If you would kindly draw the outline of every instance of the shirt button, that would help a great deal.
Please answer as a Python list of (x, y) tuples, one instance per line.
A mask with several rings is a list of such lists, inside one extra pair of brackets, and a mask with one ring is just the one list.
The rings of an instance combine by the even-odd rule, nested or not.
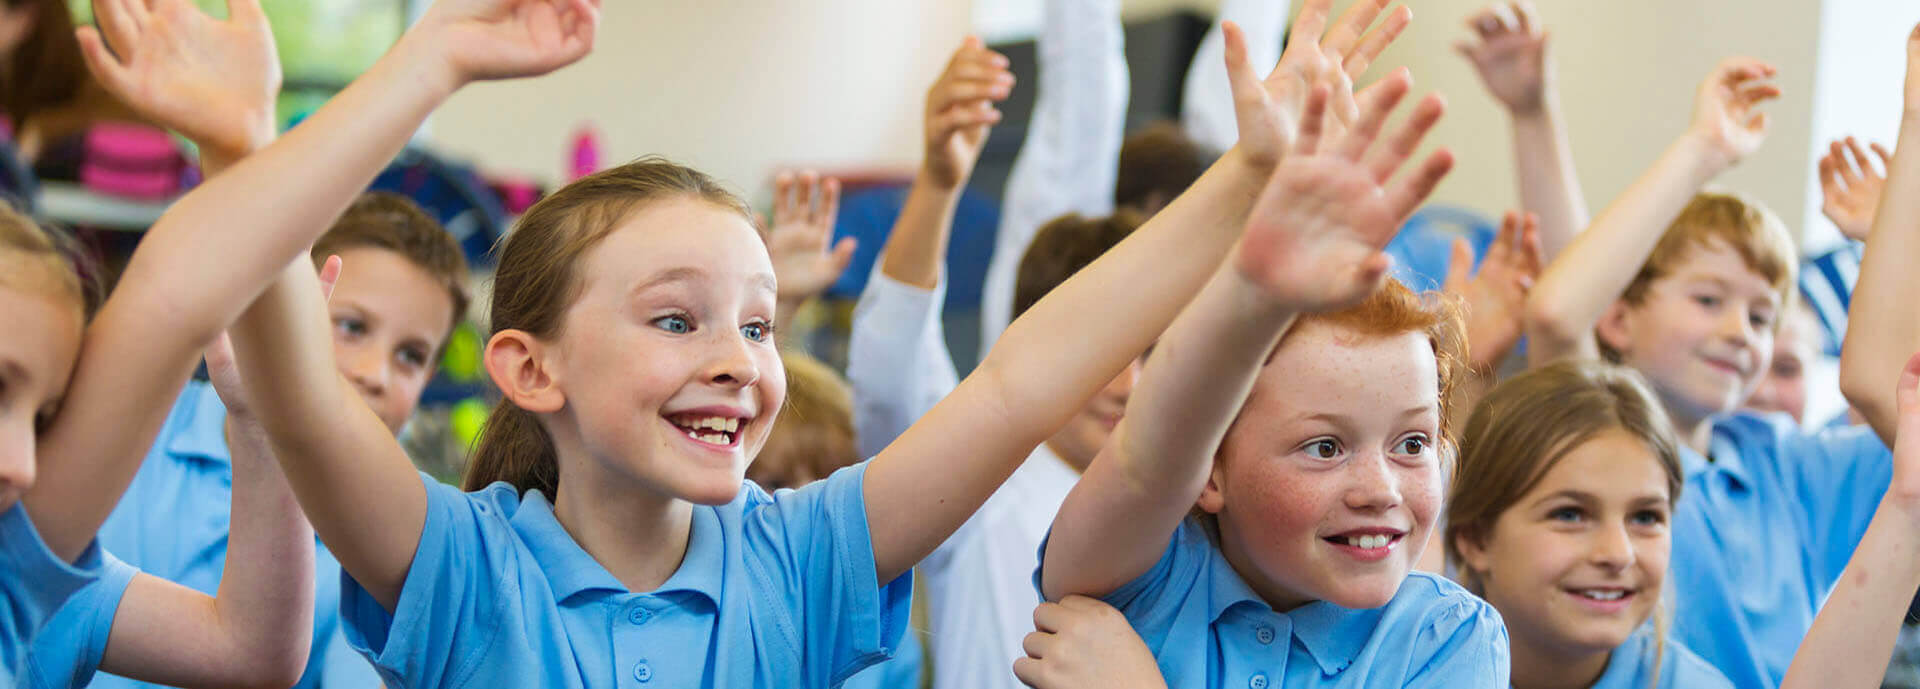
[(1255, 637), (1258, 643), (1265, 645), (1271, 644), (1275, 638), (1275, 631), (1270, 627), (1265, 625), (1261, 625), (1255, 628)]
[(633, 671), (633, 675), (636, 681), (644, 683), (649, 682), (652, 676), (651, 668), (644, 660), (635, 665)]
[(644, 608), (636, 607), (630, 610), (628, 617), (630, 622), (635, 625), (642, 625), (650, 621), (653, 614)]
[(1267, 689), (1268, 685), (1268, 677), (1263, 673), (1257, 673), (1250, 678), (1248, 685), (1251, 689)]

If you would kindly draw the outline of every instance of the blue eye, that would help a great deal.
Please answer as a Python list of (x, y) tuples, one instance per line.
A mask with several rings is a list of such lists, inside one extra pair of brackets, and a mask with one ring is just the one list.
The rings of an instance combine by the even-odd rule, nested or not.
[(766, 342), (771, 336), (772, 328), (771, 324), (761, 323), (750, 323), (741, 327), (742, 334), (750, 340), (757, 342)]
[(652, 323), (662, 329), (675, 334), (684, 334), (692, 332), (694, 326), (689, 319), (682, 315), (672, 315), (655, 319)]
[(367, 328), (365, 322), (357, 318), (343, 317), (335, 320), (334, 324), (336, 329), (340, 331), (344, 335), (356, 337), (366, 334)]
[(1666, 514), (1653, 510), (1642, 510), (1631, 515), (1630, 520), (1635, 526), (1658, 526), (1666, 523)]
[(1546, 516), (1551, 520), (1565, 522), (1577, 522), (1584, 519), (1584, 514), (1580, 509), (1573, 507), (1561, 507), (1550, 511)]

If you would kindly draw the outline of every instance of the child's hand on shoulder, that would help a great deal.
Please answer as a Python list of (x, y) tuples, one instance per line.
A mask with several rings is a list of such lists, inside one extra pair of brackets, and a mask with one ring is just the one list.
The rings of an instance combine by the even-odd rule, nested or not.
[(840, 191), (839, 180), (809, 170), (798, 173), (783, 172), (776, 176), (773, 218), (767, 242), (778, 285), (778, 300), (798, 304), (823, 292), (837, 280), (850, 264), (857, 241), (850, 236), (832, 243)]
[(1898, 420), (1896, 441), (1893, 450), (1893, 477), (1885, 498), (1916, 521), (1920, 521), (1920, 352), (1916, 352), (1907, 362), (1900, 376), (1896, 393)]
[[(1868, 237), (1886, 180), (1852, 136), (1830, 143), (1830, 152), (1819, 160), (1818, 169), (1823, 196), (1822, 211), (1838, 228), (1845, 237), (1864, 242)], [(1891, 154), (1882, 144), (1872, 143), (1871, 147), (1884, 170), (1891, 162)]]
[(1404, 82), (1369, 102), (1352, 129), (1336, 136), (1323, 136), (1327, 90), (1317, 87), (1309, 98), (1298, 137), (1256, 202), (1245, 232), (1229, 260), (1239, 275), (1274, 305), (1301, 312), (1336, 310), (1362, 300), (1380, 284), (1390, 264), (1383, 250), (1403, 222), (1430, 193), (1452, 165), (1452, 155), (1444, 149), (1435, 152), (1411, 172), (1393, 179), (1445, 109), (1439, 95), (1429, 95), (1385, 142), (1375, 145), (1386, 119), (1407, 91)]
[(1474, 371), (1489, 372), (1498, 367), (1523, 333), (1527, 295), (1544, 267), (1544, 251), (1538, 228), (1538, 217), (1508, 210), (1498, 235), (1480, 265), (1477, 273), (1473, 272), (1473, 252), (1465, 237), (1455, 240), (1444, 291), (1459, 297), (1466, 304), (1465, 315), (1471, 365)]
[(1478, 34), (1478, 42), (1462, 41), (1455, 44), (1456, 50), (1470, 61), (1487, 89), (1516, 116), (1541, 113), (1545, 105), (1547, 83), (1550, 75), (1546, 65), (1547, 34), (1537, 21), (1530, 3), (1520, 0), (1490, 5), (1468, 18), (1467, 25)]
[(1016, 660), (1012, 669), (1019, 680), (1035, 689), (1081, 689), (1087, 687), (1107, 687), (1141, 689), (1166, 687), (1153, 655), (1120, 612), (1103, 602), (1074, 594), (1057, 603), (1042, 603), (1034, 612), (1036, 631), (1028, 635), (1022, 644), (1028, 656)]
[(264, 145), (275, 133), (275, 102), (283, 79), (270, 28), (258, 0), (229, 0), (229, 19), (216, 21), (188, 0), (152, 0), (145, 2), (95, 2), (99, 28), (84, 25), (75, 33), (88, 67), (99, 83), (118, 99), (154, 123), (176, 131), (213, 153), (239, 157)]
[[(1331, 0), (1308, 0), (1295, 21), (1280, 60), (1266, 78), (1262, 80), (1248, 60), (1245, 35), (1236, 24), (1223, 24), (1225, 62), (1235, 106), (1239, 140), (1236, 147), (1255, 171), (1265, 175), (1290, 149), (1298, 133), (1309, 93), (1319, 86), (1329, 93), (1329, 119), (1321, 126), (1330, 132), (1343, 128), (1357, 117), (1359, 108), (1353, 95), (1353, 80), (1365, 72), (1375, 58), (1391, 44), (1411, 21), (1411, 10), (1403, 6), (1390, 14), (1380, 25), (1368, 31), (1388, 0), (1364, 0), (1357, 2), (1327, 30)], [(1407, 78), (1398, 73), (1381, 84)]]
[(473, 81), (535, 76), (547, 73), (577, 61), (591, 50), (599, 22), (600, 0), (436, 0), (408, 36), (428, 47), (428, 54), (443, 59), (454, 87)]
[(927, 92), (924, 115), (925, 150), (922, 173), (926, 180), (942, 189), (957, 189), (969, 177), (992, 125), (1000, 121), (1003, 115), (993, 105), (1009, 96), (1014, 80), (1006, 57), (985, 47), (978, 37), (968, 36), (955, 52), (941, 75)]
[(1697, 88), (1692, 122), (1688, 132), (1717, 167), (1729, 167), (1757, 150), (1764, 141), (1768, 126), (1767, 114), (1756, 111), (1758, 106), (1781, 95), (1781, 89), (1768, 81), (1777, 72), (1772, 65), (1753, 58), (1733, 57), (1722, 61)]

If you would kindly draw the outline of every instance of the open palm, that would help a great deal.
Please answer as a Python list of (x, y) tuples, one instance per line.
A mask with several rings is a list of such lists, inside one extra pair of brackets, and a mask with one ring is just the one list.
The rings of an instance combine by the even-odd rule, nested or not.
[(272, 133), (274, 103), (283, 79), (270, 29), (257, 0), (230, 0), (228, 20), (214, 20), (188, 0), (105, 0), (95, 3), (101, 29), (82, 27), (76, 32), (84, 56), (97, 80), (118, 98), (155, 123), (177, 131), (189, 139), (235, 151), (247, 150), (253, 136)]
[(1531, 8), (1522, 3), (1515, 2), (1504, 8), (1497, 5), (1481, 11), (1468, 19), (1468, 24), (1478, 34), (1479, 42), (1460, 42), (1455, 48), (1471, 62), (1488, 90), (1510, 110), (1518, 112), (1534, 112), (1543, 107), (1546, 77), (1546, 37), (1533, 18)]
[(1757, 150), (1764, 141), (1768, 126), (1767, 115), (1758, 111), (1759, 104), (1777, 97), (1782, 93), (1777, 86), (1766, 82), (1776, 72), (1772, 66), (1754, 59), (1737, 57), (1723, 60), (1697, 90), (1692, 127), (1728, 164), (1739, 161)]
[(823, 179), (812, 170), (800, 174), (782, 173), (776, 177), (774, 215), (767, 241), (781, 300), (802, 301), (824, 292), (845, 272), (856, 246), (855, 238), (847, 237), (836, 243), (832, 242), (840, 188), (839, 182), (831, 178)]
[(1235, 24), (1223, 25), (1226, 65), (1235, 106), (1241, 152), (1257, 167), (1271, 170), (1296, 137), (1308, 93), (1317, 86), (1326, 86), (1329, 94), (1329, 120), (1322, 126), (1336, 130), (1354, 119), (1358, 110), (1352, 91), (1352, 83), (1409, 24), (1412, 12), (1403, 7), (1389, 15), (1381, 25), (1367, 31), (1386, 4), (1386, 0), (1360, 0), (1327, 29), (1331, 0), (1308, 0), (1296, 19), (1278, 64), (1263, 80), (1248, 61), (1245, 37)]
[(486, 80), (541, 75), (572, 63), (591, 50), (599, 20), (599, 0), (437, 0), (420, 22), (435, 42), (459, 77), (465, 80)]

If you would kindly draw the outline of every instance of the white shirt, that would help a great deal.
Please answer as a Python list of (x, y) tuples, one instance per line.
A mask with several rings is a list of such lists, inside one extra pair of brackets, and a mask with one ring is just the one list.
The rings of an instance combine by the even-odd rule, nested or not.
[[(1078, 473), (1043, 445), (1035, 450), (991, 498), (917, 569), (922, 590), (929, 600), (931, 653), (935, 689), (1020, 689), (1011, 667), (1015, 658), (1024, 656), (1021, 641), (1033, 630), (1032, 615), (1040, 600), (1032, 582), (1040, 545), (1068, 492), (1078, 480)], [(939, 317), (945, 286), (925, 291), (888, 278), (876, 268), (854, 311), (847, 373), (854, 390), (856, 431), (862, 454), (872, 457), (956, 386), (956, 373), (945, 346)]]

